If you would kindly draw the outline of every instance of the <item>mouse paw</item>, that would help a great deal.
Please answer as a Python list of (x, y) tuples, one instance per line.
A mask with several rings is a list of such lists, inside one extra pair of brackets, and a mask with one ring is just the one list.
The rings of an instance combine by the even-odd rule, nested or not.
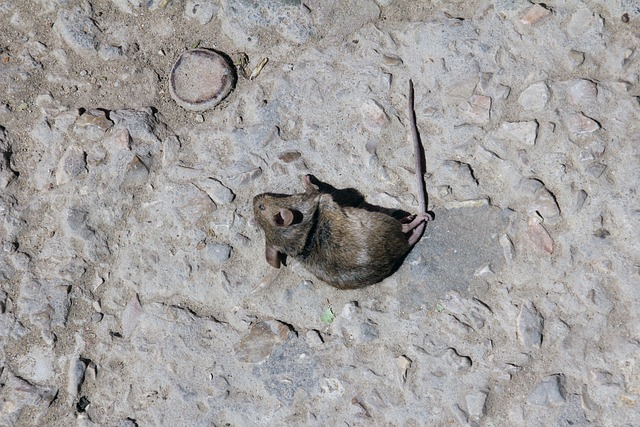
[(424, 212), (417, 215), (411, 215), (404, 218), (399, 221), (402, 223), (402, 232), (407, 233), (411, 231), (421, 224), (425, 222), (433, 220), (433, 218), (431, 214)]

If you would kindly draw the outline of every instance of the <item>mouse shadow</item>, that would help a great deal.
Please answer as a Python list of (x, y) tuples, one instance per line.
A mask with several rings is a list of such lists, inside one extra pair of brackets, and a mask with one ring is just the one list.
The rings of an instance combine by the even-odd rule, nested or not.
[[(372, 212), (382, 213), (400, 221), (400, 220), (415, 214), (401, 209), (394, 209), (372, 204), (366, 201), (364, 195), (358, 190), (354, 188), (347, 188), (339, 189), (325, 182), (321, 181), (312, 175), (309, 175), (310, 182), (318, 188), (318, 191), (331, 195), (335, 203), (343, 207), (352, 207), (366, 210)], [(431, 211), (427, 211), (433, 218), (436, 214)]]

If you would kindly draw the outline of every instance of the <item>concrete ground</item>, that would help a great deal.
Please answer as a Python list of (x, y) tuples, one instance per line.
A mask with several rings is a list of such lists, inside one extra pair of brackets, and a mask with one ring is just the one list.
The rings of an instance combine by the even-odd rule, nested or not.
[[(640, 6), (635, 0), (468, 1), (354, 0), (346, 3), (317, 0), (37, 0), (0, 0), (0, 426), (255, 426), (442, 426), (447, 425), (640, 426), (640, 206), (637, 193), (640, 176)], [(302, 192), (301, 176), (311, 173), (336, 187), (359, 189), (370, 203), (415, 213), (417, 202), (406, 103), (409, 78), (416, 85), (416, 114), (426, 154), (428, 206), (437, 216), (399, 270), (383, 282), (360, 290), (340, 291), (320, 282), (295, 262), (275, 274), (264, 258), (264, 236), (252, 220), (251, 199), (260, 192)], [(170, 69), (183, 50), (197, 46), (225, 52), (238, 66), (237, 86), (219, 106), (203, 112), (188, 111), (174, 103), (167, 88)], [(260, 74), (249, 80), (248, 75), (265, 58), (269, 59)]]

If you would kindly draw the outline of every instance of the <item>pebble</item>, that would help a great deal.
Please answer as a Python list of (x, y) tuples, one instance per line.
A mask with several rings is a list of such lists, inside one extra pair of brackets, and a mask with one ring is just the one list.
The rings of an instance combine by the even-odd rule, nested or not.
[(55, 377), (54, 358), (52, 353), (52, 349), (44, 346), (35, 346), (27, 353), (19, 356), (16, 362), (16, 368), (21, 377), (36, 384), (45, 384), (49, 382)]
[(57, 19), (53, 26), (54, 30), (59, 34), (63, 41), (77, 53), (82, 56), (92, 56), (97, 53), (98, 41), (97, 37), (100, 31), (92, 19), (91, 14), (91, 6), (85, 2), (81, 6), (71, 10), (65, 9), (59, 10)]
[(34, 410), (35, 413), (29, 413), (29, 424), (35, 425), (44, 424), (44, 420), (40, 421), (41, 414), (48, 409), (58, 394), (58, 388), (34, 384), (14, 374), (8, 367), (4, 367), (2, 372), (3, 380), (3, 386), (2, 390), (3, 404), (0, 410), (0, 420), (7, 425), (18, 425), (18, 419), (25, 419), (20, 416), (28, 410)]
[(87, 138), (93, 141), (97, 141), (104, 137), (106, 132), (114, 123), (106, 117), (105, 111), (92, 109), (79, 116), (75, 123), (74, 132)]
[(569, 51), (568, 56), (570, 61), (574, 68), (579, 66), (583, 64), (585, 60), (585, 53), (580, 51), (574, 50), (573, 49)]
[(552, 222), (560, 216), (560, 209), (553, 194), (543, 186), (535, 192), (534, 199), (529, 208), (529, 213), (532, 214), (537, 213), (543, 218), (545, 222)]
[(597, 101), (598, 90), (596, 84), (590, 80), (580, 79), (569, 81), (568, 102), (575, 106), (588, 107), (592, 107)]
[(549, 234), (545, 228), (539, 223), (534, 221), (530, 221), (528, 226), (527, 235), (534, 246), (539, 251), (548, 253), (552, 253), (554, 249), (554, 241)]
[(507, 234), (502, 234), (499, 240), (500, 245), (503, 251), (503, 255), (506, 261), (510, 262), (515, 259), (515, 249), (511, 239)]
[(151, 109), (145, 109), (143, 110), (121, 110), (111, 111), (109, 115), (110, 119), (114, 122), (114, 127), (116, 131), (123, 129), (127, 131), (132, 139), (132, 142), (139, 142), (148, 144), (153, 146), (161, 141), (155, 133), (157, 122)]
[(162, 167), (168, 169), (177, 164), (179, 160), (180, 142), (175, 135), (171, 135), (163, 141), (162, 158)]
[(560, 405), (565, 402), (564, 379), (564, 375), (560, 374), (552, 375), (539, 382), (528, 396), (527, 398), (527, 402), (537, 405), (545, 406), (552, 405)]
[(129, 301), (122, 312), (121, 323), (124, 338), (127, 339), (131, 337), (135, 329), (139, 319), (143, 312), (143, 309), (139, 300), (137, 294), (134, 294)]
[(586, 200), (587, 200), (588, 194), (585, 190), (580, 190), (576, 195), (576, 199), (574, 207), (574, 213), (577, 213), (581, 211), (584, 205)]
[(110, 145), (120, 150), (129, 151), (131, 147), (132, 140), (129, 131), (126, 129), (121, 129), (114, 133), (113, 137), (109, 141)]
[(87, 223), (88, 212), (78, 208), (70, 208), (67, 215), (66, 222), (69, 229), (74, 235), (79, 236), (85, 239), (89, 239), (93, 236), (95, 232), (91, 230)]
[(197, 186), (203, 191), (217, 204), (223, 205), (232, 202), (235, 198), (235, 194), (227, 187), (218, 180), (213, 178), (208, 178), (204, 180), (198, 181)]
[(362, 104), (360, 109), (363, 117), (363, 125), (368, 130), (375, 133), (379, 133), (383, 129), (389, 125), (389, 119), (383, 107), (379, 103), (372, 99), (368, 99)]
[(565, 118), (565, 123), (569, 131), (574, 134), (589, 134), (594, 132), (600, 129), (600, 125), (594, 120), (586, 116), (581, 113), (570, 113)]
[(237, 78), (235, 68), (227, 56), (219, 52), (203, 49), (192, 49), (182, 53), (173, 66), (169, 78), (169, 87), (170, 95), (178, 105), (189, 111), (203, 111), (211, 109), (220, 103), (234, 89)]
[(505, 122), (501, 125), (501, 129), (504, 135), (517, 142), (524, 145), (531, 146), (535, 145), (538, 132), (538, 122), (534, 121), (529, 121), (525, 122)]
[(76, 398), (84, 380), (85, 372), (87, 368), (88, 361), (84, 359), (80, 358), (72, 358), (69, 362), (69, 366), (67, 382), (67, 392), (71, 397)]
[(206, 250), (209, 257), (215, 262), (220, 264), (225, 262), (231, 257), (232, 248), (229, 244), (223, 243), (208, 243), (206, 246)]
[(184, 15), (188, 18), (196, 20), (200, 25), (204, 25), (211, 21), (211, 20), (218, 10), (218, 6), (214, 2), (210, 1), (202, 0), (188, 0), (185, 5), (185, 10)]
[(75, 123), (76, 126), (81, 128), (88, 127), (95, 127), (102, 130), (103, 132), (110, 128), (114, 123), (106, 117), (105, 111), (101, 110), (92, 109), (87, 111), (79, 116)]
[(8, 139), (6, 133), (2, 127), (0, 127), (0, 189), (4, 189), (16, 178), (16, 174), (11, 168), (10, 162), (11, 152), (11, 143)]
[(594, 36), (601, 37), (604, 26), (604, 21), (601, 16), (584, 7), (577, 9), (572, 15), (570, 20), (566, 28), (566, 30), (570, 37), (574, 38), (580, 38)]
[(56, 185), (60, 186), (66, 184), (86, 171), (86, 156), (85, 152), (75, 146), (71, 146), (65, 151), (58, 164), (55, 175), (56, 181)]
[(488, 396), (488, 393), (484, 391), (477, 391), (465, 395), (465, 400), (468, 412), (471, 417), (477, 420), (485, 416), (486, 412), (486, 400)]
[(400, 378), (402, 383), (406, 383), (407, 379), (408, 372), (411, 367), (412, 363), (411, 359), (404, 355), (403, 355), (396, 358), (396, 364), (400, 370)]
[(465, 113), (470, 119), (472, 123), (479, 124), (483, 124), (489, 122), (490, 119), (491, 105), (492, 100), (491, 97), (483, 95), (472, 95), (469, 101), (466, 105)]
[(290, 163), (295, 162), (301, 159), (302, 155), (299, 151), (293, 150), (289, 150), (291, 151), (285, 151), (278, 154), (278, 159), (286, 163)]
[(251, 327), (250, 332), (243, 337), (235, 348), (235, 352), (236, 356), (241, 362), (258, 364), (263, 363), (269, 358), (276, 347), (287, 341), (292, 333), (286, 325), (276, 320), (268, 320), (257, 323)]
[(601, 163), (595, 162), (586, 167), (586, 173), (594, 178), (600, 178), (607, 168), (607, 166)]
[(520, 311), (516, 320), (517, 335), (520, 342), (526, 349), (538, 348), (542, 345), (544, 320), (533, 304), (529, 300), (521, 305)]
[(520, 22), (525, 25), (533, 25), (550, 14), (551, 12), (546, 8), (539, 4), (534, 4), (533, 6), (529, 7), (525, 13), (524, 13), (520, 19)]
[(518, 98), (518, 103), (526, 110), (537, 112), (541, 111), (545, 108), (550, 97), (550, 92), (546, 82), (537, 82), (529, 86), (522, 92)]

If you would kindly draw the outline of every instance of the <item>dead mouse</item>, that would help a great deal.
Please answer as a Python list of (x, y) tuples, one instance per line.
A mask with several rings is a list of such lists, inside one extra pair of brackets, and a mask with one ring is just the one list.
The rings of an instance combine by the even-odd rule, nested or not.
[[(413, 106), (413, 83), (409, 81), (409, 111), (416, 162), (416, 174), (418, 185), (418, 196), (421, 213), (398, 220), (388, 214), (361, 207), (365, 204), (363, 199), (352, 205), (337, 202), (336, 191), (329, 185), (321, 182), (311, 175), (306, 175), (303, 180), (306, 189), (304, 193), (289, 195), (266, 193), (255, 196), (253, 202), (254, 216), (265, 234), (266, 248), (265, 253), (267, 262), (277, 269), (287, 256), (294, 258), (319, 279), (339, 289), (355, 289), (379, 282), (393, 273), (400, 265), (410, 250), (422, 236), (426, 222), (434, 219), (426, 211), (427, 202), (423, 179), (424, 171), (422, 163), (421, 147)], [(359, 199), (357, 191), (355, 199)]]

